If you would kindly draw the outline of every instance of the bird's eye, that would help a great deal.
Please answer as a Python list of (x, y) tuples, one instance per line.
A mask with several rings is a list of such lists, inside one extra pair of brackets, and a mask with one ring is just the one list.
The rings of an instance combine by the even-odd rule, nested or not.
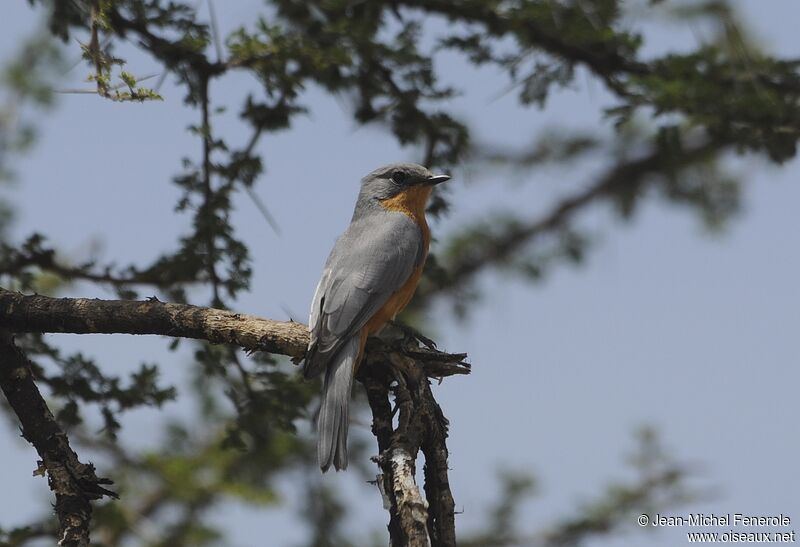
[(391, 176), (391, 180), (395, 183), (398, 184), (402, 184), (404, 183), (406, 179), (406, 175), (404, 172), (400, 171), (394, 171)]

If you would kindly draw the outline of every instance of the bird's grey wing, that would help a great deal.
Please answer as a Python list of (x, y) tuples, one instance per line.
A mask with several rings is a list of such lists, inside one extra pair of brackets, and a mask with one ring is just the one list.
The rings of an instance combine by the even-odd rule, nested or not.
[(413, 220), (401, 213), (387, 212), (379, 216), (369, 217), (354, 222), (337, 242), (328, 260), (314, 299), (310, 316), (311, 344), (304, 372), (307, 378), (320, 372), (342, 344), (361, 329), (384, 304), (393, 293), (400, 289), (424, 258), (424, 245), (420, 229)]
[(309, 326), (310, 332), (309, 348), (312, 349), (316, 347), (317, 341), (318, 324), (324, 295), (327, 289), (331, 271), (330, 266), (330, 258), (326, 263), (323, 272), (316, 288), (311, 307), (309, 317)]

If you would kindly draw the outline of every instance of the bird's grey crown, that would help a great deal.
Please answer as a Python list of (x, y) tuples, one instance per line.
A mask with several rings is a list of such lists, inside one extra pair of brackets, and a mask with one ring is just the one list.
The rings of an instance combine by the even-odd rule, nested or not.
[(362, 185), (376, 179), (392, 180), (394, 173), (402, 173), (405, 178), (403, 185), (410, 185), (424, 181), (433, 176), (433, 173), (425, 167), (421, 165), (413, 163), (392, 163), (379, 168), (366, 175), (362, 180)]

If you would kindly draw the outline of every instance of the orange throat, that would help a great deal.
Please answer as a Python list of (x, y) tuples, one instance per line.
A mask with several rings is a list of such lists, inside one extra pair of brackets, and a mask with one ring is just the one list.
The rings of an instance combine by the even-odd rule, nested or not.
[(400, 212), (405, 214), (414, 220), (421, 229), (425, 245), (426, 251), (430, 241), (430, 234), (425, 215), (425, 211), (428, 200), (433, 188), (429, 185), (418, 185), (410, 188), (393, 197), (381, 201), (382, 206), (387, 210)]

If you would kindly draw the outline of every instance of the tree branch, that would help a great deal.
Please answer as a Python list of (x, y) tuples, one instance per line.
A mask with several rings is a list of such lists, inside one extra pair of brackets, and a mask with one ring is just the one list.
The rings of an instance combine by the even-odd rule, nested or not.
[[(369, 339), (365, 360), (369, 366), (361, 367), (360, 379), (366, 387), (374, 418), (373, 430), (378, 440), (379, 456), (376, 460), (383, 474), (377, 479), (390, 506), (390, 534), (394, 545), (455, 546), (454, 504), (447, 476), (447, 422), (430, 390), (429, 379), (469, 373), (470, 365), (464, 362), (467, 354), (450, 354), (422, 346), (416, 338), (405, 336), (399, 339), (390, 339)], [(0, 288), (0, 328), (15, 332), (102, 333), (151, 334), (204, 340), (235, 345), (248, 350), (284, 354), (297, 360), (305, 355), (308, 342), (308, 328), (301, 323), (276, 321), (217, 309), (161, 302), (156, 299), (140, 301), (55, 298), (38, 295), (28, 296)], [(421, 447), (425, 456), (425, 500), (415, 482), (415, 461)], [(395, 400), (400, 409), (399, 427), (393, 431), (388, 393), (394, 382)], [(14, 407), (24, 425), (28, 414), (39, 415), (46, 411), (52, 427), (58, 427), (46, 408), (35, 410)], [(87, 502), (81, 514), (87, 525), (92, 511)], [(28, 387), (41, 399), (29, 373), (25, 371)], [(43, 430), (38, 423), (24, 427), (41, 434)], [(8, 376), (18, 368), (0, 367), (0, 372)], [(36, 400), (28, 395), (23, 400)]]
[[(146, 301), (85, 299), (81, 298), (56, 298), (39, 295), (25, 295), (0, 288), (0, 326), (14, 332), (70, 333), (81, 334), (146, 334), (195, 339), (235, 345), (249, 351), (262, 351), (285, 355), (298, 359), (304, 357), (308, 343), (307, 325), (292, 321), (284, 322), (212, 308), (163, 302), (153, 299)], [(407, 339), (391, 341), (372, 339), (367, 344), (367, 353), (377, 360), (386, 359), (395, 353), (409, 357), (420, 364), (428, 376), (436, 378), (470, 373), (470, 365), (465, 362), (466, 354), (458, 353), (452, 354), (422, 347)]]
[(33, 380), (29, 362), (13, 341), (13, 335), (4, 329), (0, 329), (0, 387), (21, 423), (23, 437), (33, 445), (40, 457), (39, 468), (34, 474), (43, 474), (47, 471), (49, 487), (56, 495), (55, 510), (59, 520), (59, 545), (71, 547), (89, 546), (89, 533), (92, 511), (91, 501), (107, 496), (117, 498), (115, 493), (99, 485), (111, 484), (111, 480), (97, 478), (93, 464), (82, 464), (70, 446), (66, 435), (54, 418)]
[(19, 276), (27, 269), (31, 267), (56, 275), (68, 281), (83, 281), (110, 285), (116, 288), (123, 288), (135, 285), (151, 285), (158, 288), (163, 288), (178, 284), (186, 284), (201, 281), (197, 275), (179, 274), (170, 273), (157, 268), (158, 261), (142, 270), (132, 266), (120, 269), (109, 266), (97, 267), (93, 261), (76, 266), (72, 266), (61, 263), (57, 258), (54, 250), (42, 246), (41, 237), (35, 234), (16, 248), (5, 245), (0, 246), (0, 274)]
[(298, 357), (304, 356), (308, 341), (306, 325), (293, 322), (282, 322), (210, 308), (161, 302), (155, 299), (147, 301), (105, 300), (74, 298), (54, 298), (38, 295), (31, 296), (0, 289), (0, 325), (16, 332), (47, 332), (51, 333), (102, 334), (120, 333), (133, 334), (150, 334), (207, 340), (213, 343), (229, 343), (251, 351), (258, 350)]
[(560, 201), (543, 217), (518, 226), (492, 241), (490, 245), (472, 246), (462, 253), (443, 263), (443, 267), (447, 274), (443, 282), (439, 284), (425, 283), (417, 289), (418, 301), (426, 302), (431, 295), (451, 292), (467, 283), (488, 266), (501, 262), (530, 243), (537, 237), (556, 231), (573, 220), (577, 214), (593, 203), (614, 197), (618, 191), (637, 192), (653, 175), (674, 173), (707, 160), (727, 147), (729, 143), (713, 140), (697, 143), (673, 154), (656, 149), (644, 156), (614, 165), (590, 186)]
[[(373, 432), (378, 440), (379, 454), (375, 460), (382, 472), (376, 479), (390, 514), (389, 533), (392, 546), (418, 546), (449, 547), (456, 545), (454, 513), (455, 504), (449, 487), (446, 439), (448, 423), (432, 395), (426, 371), (410, 357), (395, 353), (389, 355), (387, 360), (382, 360), (373, 352), (367, 355), (367, 366), (361, 367), (359, 378), (366, 387), (369, 403), (373, 413)], [(421, 448), (425, 457), (425, 499), (421, 494), (415, 479), (417, 454)], [(394, 397), (399, 413), (397, 429), (392, 429), (392, 413), (389, 401), (389, 390), (394, 391)]]
[(505, 12), (490, 4), (482, 2), (455, 3), (444, 0), (402, 0), (401, 4), (431, 13), (437, 13), (446, 17), (452, 21), (483, 25), (488, 35), (497, 36), (515, 35), (521, 40), (569, 63), (581, 63), (605, 82), (609, 89), (618, 95), (625, 96), (629, 94), (625, 86), (617, 80), (623, 76), (640, 76), (649, 73), (649, 67), (641, 62), (627, 59), (625, 51), (621, 44), (616, 44), (611, 40), (603, 40), (597, 37), (593, 42), (583, 43), (566, 39), (556, 26), (535, 24), (532, 20), (519, 18), (511, 9)]
[[(199, 84), (200, 102), (202, 114), (202, 123), (201, 127), (202, 137), (202, 177), (203, 201), (198, 212), (198, 218), (210, 217), (216, 221), (213, 202), (215, 195), (212, 186), (211, 178), (212, 174), (211, 153), (212, 142), (209, 112), (210, 100), (208, 93), (210, 78), (202, 72), (198, 74)], [(211, 283), (213, 298), (213, 305), (222, 307), (222, 301), (220, 297), (220, 280), (216, 268), (217, 261), (216, 242), (216, 235), (212, 227), (216, 223), (208, 223), (204, 230), (207, 255), (207, 261), (206, 265)]]

